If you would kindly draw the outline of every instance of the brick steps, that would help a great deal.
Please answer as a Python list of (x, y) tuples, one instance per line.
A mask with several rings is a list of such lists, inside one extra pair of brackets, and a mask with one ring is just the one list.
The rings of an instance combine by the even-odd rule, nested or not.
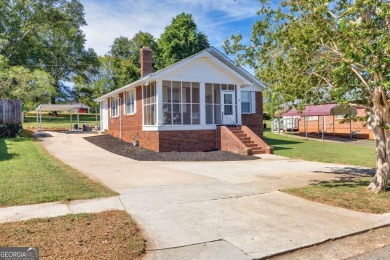
[(249, 148), (252, 150), (252, 155), (259, 154), (264, 154), (265, 152), (261, 146), (260, 146), (252, 140), (251, 139), (244, 131), (239, 128), (235, 128), (229, 127), (229, 130), (238, 138)]

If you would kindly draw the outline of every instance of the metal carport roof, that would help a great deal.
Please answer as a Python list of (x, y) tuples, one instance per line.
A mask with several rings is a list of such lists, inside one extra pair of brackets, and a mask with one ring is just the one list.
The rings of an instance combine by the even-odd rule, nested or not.
[(357, 112), (356, 108), (352, 107), (346, 108), (345, 106), (336, 104), (332, 103), (334, 104), (314, 105), (310, 105), (306, 106), (304, 110), (300, 112), (296, 108), (292, 108), (291, 110), (286, 113), (282, 114), (282, 116), (319, 116), (340, 115), (344, 115), (351, 114), (356, 116)]

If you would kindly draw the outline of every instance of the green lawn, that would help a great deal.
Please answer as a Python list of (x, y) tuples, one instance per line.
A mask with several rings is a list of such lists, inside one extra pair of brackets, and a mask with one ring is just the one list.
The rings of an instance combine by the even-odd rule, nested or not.
[(115, 195), (116, 193), (101, 185), (94, 182), (76, 170), (64, 164), (47, 153), (45, 149), (38, 142), (31, 138), (25, 137), (9, 139), (0, 138), (0, 207), (58, 201), (63, 201), (79, 199), (87, 199), (99, 197)]
[[(356, 179), (352, 178), (350, 179), (346, 179), (336, 180), (308, 186), (301, 188), (295, 188), (284, 190), (284, 192), (313, 201), (335, 206), (363, 212), (380, 214), (390, 212), (390, 192), (381, 193), (377, 194), (377, 193), (368, 192), (366, 189), (370, 182), (370, 178), (358, 178)], [(390, 187), (388, 186), (387, 191), (389, 191)]]
[[(60, 113), (56, 116), (49, 115), (48, 113), (42, 113), (42, 126), (44, 129), (57, 128), (64, 128), (69, 129), (71, 124), (70, 121), (70, 115), (67, 113)], [(79, 118), (80, 126), (84, 123), (88, 124), (93, 127), (100, 124), (99, 121), (99, 114), (97, 117), (98, 121), (96, 121), (96, 114), (91, 113), (87, 114), (79, 114)], [(36, 127), (37, 125), (36, 112), (27, 112), (24, 117), (24, 122), (23, 126), (26, 128)], [(72, 125), (77, 124), (77, 118), (76, 114), (72, 114)]]
[(306, 140), (296, 137), (291, 137), (284, 135), (280, 135), (276, 133), (272, 133), (269, 128), (271, 123), (268, 121), (266, 130), (264, 133), (264, 139), (268, 145), (274, 147), (274, 153), (277, 155), (285, 156), (293, 158), (322, 162), (347, 164), (371, 167), (375, 167), (376, 163), (375, 151), (374, 147), (344, 143), (324, 142), (312, 140)]

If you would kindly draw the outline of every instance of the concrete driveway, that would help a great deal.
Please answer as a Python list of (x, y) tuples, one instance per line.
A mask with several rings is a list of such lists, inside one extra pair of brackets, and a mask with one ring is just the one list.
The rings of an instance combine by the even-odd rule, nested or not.
[(349, 166), (311, 162), (266, 156), (262, 160), (230, 162), (140, 162), (110, 153), (84, 140), (85, 134), (68, 134), (51, 132), (52, 137), (41, 138), (42, 142), (48, 151), (61, 160), (114, 190), (120, 192), (120, 199), (128, 212), (138, 223), (143, 230), (148, 242), (148, 258), (155, 259), (179, 258), (184, 259), (242, 259), (261, 258), (318, 243), (331, 239), (390, 223), (390, 214), (376, 215), (356, 212), (312, 202), (285, 194), (278, 190), (290, 187), (304, 186), (313, 182), (329, 180), (350, 174), (363, 174), (367, 169)]

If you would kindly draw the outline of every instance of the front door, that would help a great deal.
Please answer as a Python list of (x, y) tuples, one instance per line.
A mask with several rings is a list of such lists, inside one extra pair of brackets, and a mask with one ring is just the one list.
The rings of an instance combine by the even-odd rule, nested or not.
[(229, 125), (236, 124), (235, 107), (235, 96), (233, 91), (223, 91), (222, 94), (222, 124), (227, 125)]

